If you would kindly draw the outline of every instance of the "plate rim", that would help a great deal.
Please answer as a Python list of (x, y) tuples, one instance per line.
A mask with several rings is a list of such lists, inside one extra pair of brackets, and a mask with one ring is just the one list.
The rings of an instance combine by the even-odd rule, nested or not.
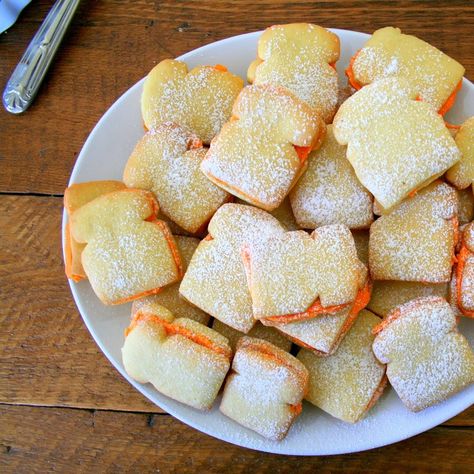
[[(206, 425), (203, 426), (193, 420), (186, 419), (186, 416), (176, 411), (173, 407), (159, 404), (148, 394), (145, 387), (150, 384), (141, 384), (132, 379), (115, 359), (95, 332), (83, 306), (76, 284), (68, 278), (68, 283), (76, 306), (83, 321), (94, 341), (107, 359), (118, 372), (123, 377), (139, 392), (154, 405), (162, 409), (167, 413), (180, 421), (198, 431), (221, 441), (256, 451), (282, 455), (305, 456), (319, 456), (348, 454), (370, 450), (394, 444), (428, 431), (450, 419), (463, 411), (473, 404), (474, 400), (459, 409), (458, 405), (454, 409), (444, 411), (444, 415), (434, 423), (429, 423), (421, 428), (416, 428), (404, 432), (402, 436), (397, 434), (379, 443), (375, 440), (367, 440), (363, 445), (347, 449), (336, 449), (329, 451), (296, 452), (283, 449), (277, 451), (265, 446), (252, 446), (238, 440), (226, 439), (225, 434), (211, 432)], [(142, 86), (145, 76), (122, 93), (104, 113), (90, 132), (80, 151), (76, 160), (68, 182), (68, 186), (74, 183), (80, 171), (78, 164), (84, 159), (93, 143), (96, 135), (102, 126), (129, 95)], [(175, 59), (185, 61), (190, 57), (204, 53), (209, 49), (225, 45), (232, 42), (256, 38), (262, 34), (264, 30), (241, 34), (215, 41), (185, 53)], [(326, 28), (339, 35), (356, 34), (368, 39), (371, 35), (363, 32), (336, 28)], [(62, 218), (62, 246), (63, 260), (65, 256), (65, 233), (68, 217), (65, 209), (63, 209)], [(463, 85), (474, 89), (474, 84), (463, 76)]]

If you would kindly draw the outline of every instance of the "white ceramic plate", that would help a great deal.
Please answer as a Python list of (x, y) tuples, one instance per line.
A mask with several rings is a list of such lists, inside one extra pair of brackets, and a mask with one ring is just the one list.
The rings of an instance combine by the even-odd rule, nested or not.
[[(402, 404), (392, 389), (388, 390), (364, 420), (354, 425), (339, 421), (306, 402), (302, 414), (291, 429), (286, 439), (281, 442), (271, 442), (231, 421), (218, 411), (218, 401), (210, 412), (205, 413), (197, 411), (158, 393), (150, 384), (142, 385), (129, 378), (123, 368), (120, 350), (123, 343), (124, 330), (129, 323), (130, 305), (107, 307), (101, 304), (85, 280), (77, 284), (70, 282), (73, 296), (86, 325), (98, 345), (117, 370), (138, 390), (154, 403), (185, 423), (216, 438), (245, 447), (268, 452), (296, 455), (322, 455), (354, 452), (386, 445), (408, 438), (436, 426), (464, 410), (474, 402), (474, 385), (441, 404), (417, 414), (409, 412)], [(104, 115), (89, 136), (79, 156), (70, 179), (70, 183), (104, 179), (121, 179), (124, 166), (135, 144), (143, 134), (139, 101), (143, 79), (122, 95)], [(195, 50), (179, 57), (191, 67), (201, 64), (224, 64), (233, 72), (245, 78), (247, 66), (255, 58), (257, 41), (260, 32), (225, 39)], [(352, 55), (359, 49), (368, 38), (366, 34), (342, 30), (332, 30), (340, 36), (342, 52), (338, 67), (341, 83), (346, 84), (343, 71)], [(456, 105), (448, 118), (454, 123), (459, 123), (467, 117), (474, 114), (474, 85), (465, 79)], [(461, 329), (474, 345), (474, 321), (467, 321), (465, 317), (461, 324)]]

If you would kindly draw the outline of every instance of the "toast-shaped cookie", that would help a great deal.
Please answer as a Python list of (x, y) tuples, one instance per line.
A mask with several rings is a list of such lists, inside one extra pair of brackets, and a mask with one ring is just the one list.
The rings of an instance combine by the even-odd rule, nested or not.
[(360, 420), (376, 402), (382, 393), (386, 385), (385, 368), (375, 357), (372, 351), (373, 338), (372, 329), (380, 322), (380, 318), (366, 310), (362, 310), (353, 326), (341, 343), (336, 353), (328, 357), (321, 357), (303, 348), (296, 357), (307, 367), (309, 374), (309, 389), (305, 399), (331, 415), (344, 421), (354, 423)]
[(111, 180), (101, 180), (97, 181), (93, 181), (80, 183), (75, 183), (69, 186), (64, 192), (64, 206), (66, 209), (69, 216), (78, 209), (89, 202), (100, 196), (114, 191), (118, 191), (126, 188), (125, 184), (119, 181)]
[(104, 304), (119, 304), (158, 292), (160, 288), (178, 281), (182, 276), (182, 268), (181, 259), (172, 235), (165, 223), (156, 219), (158, 204), (150, 192), (140, 190), (129, 189), (105, 194), (82, 206), (71, 215), (71, 234), (77, 242), (87, 244), (82, 252), (82, 264), (93, 289)]
[(334, 137), (332, 125), (328, 125), (326, 137), (320, 148), (309, 155), (307, 170), (298, 181), (290, 193), (290, 199), (295, 219), (300, 227), (310, 229), (329, 224), (343, 224), (352, 229), (367, 229), (373, 221), (373, 197), (362, 185), (357, 178), (353, 169), (346, 157), (346, 147), (339, 144)]
[[(250, 337), (262, 339), (271, 343), (289, 353), (292, 345), (291, 341), (275, 328), (265, 326), (258, 321), (247, 334)], [(215, 318), (212, 324), (212, 328), (227, 338), (232, 349), (235, 351), (238, 342), (245, 334), (223, 323)]]
[(385, 317), (391, 311), (396, 307), (409, 301), (420, 297), (437, 296), (448, 299), (448, 283), (430, 284), (417, 282), (399, 281), (374, 281), (373, 284), (371, 298), (366, 308), (381, 317)]
[[(138, 312), (145, 304), (156, 304), (164, 307), (171, 311), (175, 317), (183, 317), (191, 319), (205, 325), (209, 322), (210, 316), (196, 306), (191, 304), (179, 294), (179, 288), (180, 282), (169, 285), (161, 289), (157, 294), (145, 297), (134, 301), (132, 307), (132, 316)], [(200, 241), (195, 238), (183, 236), (174, 236), (175, 241), (181, 257), (183, 268), (183, 272), (186, 272), (189, 263)]]
[(376, 337), (373, 344), (373, 351), (379, 361), (387, 365), (387, 375), (391, 384), (404, 404), (412, 411), (417, 412), (442, 401), (474, 382), (474, 355), (466, 338), (457, 329), (455, 316), (448, 302), (442, 298), (431, 296), (413, 300), (394, 309), (374, 330)]
[(339, 143), (347, 146), (347, 156), (359, 180), (374, 196), (383, 210), (388, 211), (410, 194), (432, 182), (459, 161), (461, 156), (458, 148), (443, 120), (430, 105), (417, 99), (417, 91), (414, 85), (402, 78), (388, 78), (378, 80), (360, 90), (344, 102), (336, 114), (333, 125), (334, 135)]
[(455, 190), (448, 185), (437, 181), (418, 192), (415, 196), (404, 201), (388, 214), (382, 216), (373, 223), (370, 230), (369, 253), (369, 266), (372, 278), (376, 280), (390, 280), (413, 281), (429, 283), (438, 283), (449, 282), (451, 275), (451, 270), (454, 259), (454, 250), (458, 225), (457, 220), (457, 198)]
[(352, 86), (356, 89), (386, 77), (405, 77), (412, 83), (420, 99), (428, 103), (441, 114), (445, 114), (454, 103), (456, 94), (461, 87), (463, 75), (465, 70), (462, 65), (433, 46), (414, 36), (401, 33), (400, 29), (391, 27), (385, 27), (374, 32), (372, 36), (351, 60), (349, 68), (346, 72)]
[(298, 97), (307, 103), (321, 114), (326, 123), (330, 123), (334, 115), (338, 98), (338, 83), (335, 63), (339, 59), (340, 51), (339, 39), (337, 35), (322, 27), (313, 24), (303, 23), (293, 23), (295, 24), (277, 25), (267, 28), (260, 37), (258, 43), (258, 58), (250, 64), (247, 75), (249, 83), (258, 84), (269, 83), (287, 88)]
[(201, 164), (201, 169), (210, 180), (234, 195), (250, 203), (269, 211), (278, 207), (306, 168), (306, 158), (311, 150), (318, 148), (325, 132), (324, 122), (314, 110), (287, 90), (281, 87), (266, 84), (245, 87), (234, 103), (231, 120), (224, 125), (219, 134), (212, 142), (209, 150)]
[(174, 319), (172, 313), (162, 307), (157, 306), (153, 308), (144, 306), (134, 317), (126, 333), (125, 343), (122, 349), (123, 364), (129, 376), (141, 383), (150, 383), (160, 392), (178, 401), (202, 410), (211, 408), (230, 366), (232, 351), (226, 339), (215, 331), (195, 321), (185, 318)]
[[(125, 188), (125, 184), (119, 181), (107, 180), (97, 181), (71, 184), (64, 192), (64, 206), (70, 219), (72, 213), (83, 205), (91, 201), (100, 195)], [(77, 282), (87, 277), (82, 266), (81, 255), (85, 244), (79, 244), (71, 235), (69, 222), (67, 222), (65, 232), (65, 270), (66, 276), (76, 282)]]
[(338, 224), (318, 228), (310, 236), (304, 231), (295, 231), (273, 235), (264, 242), (259, 242), (244, 247), (243, 254), (255, 318), (267, 325), (299, 321), (337, 312), (345, 307), (352, 307), (361, 294), (366, 291), (367, 279), (367, 269), (357, 257), (354, 241), (350, 232), (345, 226)]
[(265, 240), (274, 233), (283, 233), (284, 229), (274, 217), (262, 210), (249, 206), (237, 204), (224, 204), (214, 215), (209, 224), (209, 236), (202, 241), (195, 252), (180, 286), (180, 293), (190, 302), (233, 328), (245, 333), (251, 329), (255, 322), (252, 309), (252, 303), (246, 280), (245, 270), (241, 256), (241, 250), (244, 244), (251, 244)]
[(194, 234), (203, 229), (216, 210), (231, 197), (228, 193), (211, 182), (200, 172), (200, 165), (206, 153), (207, 149), (203, 147), (198, 137), (185, 128), (169, 122), (159, 125), (154, 129), (145, 134), (143, 138), (138, 142), (125, 167), (123, 178), (126, 185), (130, 187), (152, 191), (155, 195), (160, 205), (160, 211), (186, 231)]
[(447, 171), (446, 176), (447, 180), (459, 189), (464, 189), (468, 187), (472, 188), (472, 184), (474, 183), (474, 117), (469, 117), (461, 126), (455, 137), (456, 144), (458, 146), (462, 156), (460, 161)]
[(291, 355), (270, 343), (263, 340), (248, 337), (244, 337), (239, 340), (232, 365), (232, 370), (226, 382), (220, 408), (221, 412), (235, 421), (265, 437), (274, 440), (280, 440), (284, 438), (295, 419), (302, 411), (302, 400), (306, 393), (308, 386), (308, 373), (304, 365)]
[(457, 190), (458, 204), (458, 219), (460, 225), (466, 224), (470, 222), (474, 219), (474, 197), (472, 187), (467, 188), (462, 190)]
[(143, 120), (146, 128), (150, 131), (163, 122), (172, 122), (188, 128), (198, 135), (203, 142), (208, 144), (219, 131), (224, 123), (230, 118), (233, 104), (237, 96), (243, 87), (243, 82), (241, 78), (229, 72), (222, 66), (198, 66), (189, 71), (185, 63), (177, 60), (165, 59), (151, 70), (145, 81), (141, 98), (141, 107)]
[(456, 286), (456, 297), (457, 305), (462, 314), (467, 317), (474, 318), (474, 223), (470, 223), (465, 226), (461, 234), (461, 241), (459, 253), (457, 255), (456, 278), (455, 284)]

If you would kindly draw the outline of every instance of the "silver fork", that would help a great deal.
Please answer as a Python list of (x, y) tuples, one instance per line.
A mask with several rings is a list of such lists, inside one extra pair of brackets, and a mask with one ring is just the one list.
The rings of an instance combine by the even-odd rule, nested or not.
[(53, 6), (30, 43), (7, 83), (2, 98), (5, 109), (10, 113), (17, 114), (24, 112), (32, 103), (48, 69), (76, 10), (80, 0), (58, 0)]

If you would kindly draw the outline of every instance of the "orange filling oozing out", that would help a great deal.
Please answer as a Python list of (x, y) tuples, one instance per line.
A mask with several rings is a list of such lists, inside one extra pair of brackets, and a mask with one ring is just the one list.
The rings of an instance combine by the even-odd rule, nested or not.
[(65, 273), (67, 278), (71, 279), (76, 283), (86, 278), (84, 275), (77, 274), (73, 272), (73, 264), (72, 241), (72, 235), (70, 231), (69, 221), (66, 225), (65, 234)]
[(138, 324), (149, 322), (162, 326), (168, 336), (177, 335), (179, 334), (201, 346), (205, 347), (216, 353), (230, 358), (231, 353), (224, 348), (216, 344), (206, 336), (195, 333), (189, 329), (167, 321), (158, 316), (140, 311), (136, 313), (129, 326), (125, 331), (125, 338), (136, 328)]
[[(265, 318), (265, 322), (269, 321), (283, 324), (311, 319), (320, 316), (324, 316), (336, 313), (348, 306), (350, 303), (324, 307), (322, 306), (319, 297), (306, 311), (298, 313), (281, 315), (279, 316), (272, 316)], [(350, 314), (353, 315), (357, 315), (362, 309), (366, 307), (370, 299), (371, 293), (371, 284), (368, 280), (363, 288), (359, 290), (354, 301)]]
[(345, 73), (348, 79), (350, 84), (353, 88), (357, 90), (362, 89), (363, 85), (359, 83), (356, 79), (354, 75), (353, 69), (353, 65), (360, 51), (359, 49), (351, 58), (348, 67), (346, 68)]
[(228, 70), (225, 66), (220, 64), (217, 64), (213, 66), (215, 70), (217, 70), (223, 72), (227, 72)]
[[(295, 368), (284, 359), (277, 354), (269, 350), (265, 347), (263, 345), (253, 344), (251, 348), (260, 354), (264, 357), (275, 362), (279, 365), (286, 367), (289, 371), (294, 372)], [(289, 408), (295, 417), (300, 414), (302, 410), (302, 403), (297, 403), (299, 404), (289, 405)]]
[(301, 164), (304, 164), (312, 150), (312, 146), (303, 147), (295, 145), (293, 145), (294, 148), (297, 154)]
[(445, 102), (441, 107), (438, 112), (440, 115), (444, 115), (451, 109), (455, 102), (457, 94), (461, 89), (462, 85), (462, 79), (461, 79), (453, 91)]
[(471, 253), (463, 241), (460, 251), (457, 256), (456, 281), (456, 296), (457, 304), (462, 313), (467, 317), (474, 318), (474, 311), (465, 309), (462, 305), (461, 291), (462, 287), (463, 277), (465, 265), (467, 259)]
[[(349, 64), (345, 71), (345, 73), (348, 79), (350, 84), (354, 89), (358, 90), (362, 88), (364, 85), (357, 81), (354, 74), (353, 67), (355, 61), (360, 51), (359, 49), (351, 58)], [(445, 102), (438, 111), (439, 114), (443, 116), (451, 109), (455, 102), (457, 94), (461, 89), (462, 85), (462, 78)], [(416, 100), (423, 101), (422, 97), (417, 97)], [(458, 126), (453, 125), (448, 125), (448, 127), (455, 128)]]

